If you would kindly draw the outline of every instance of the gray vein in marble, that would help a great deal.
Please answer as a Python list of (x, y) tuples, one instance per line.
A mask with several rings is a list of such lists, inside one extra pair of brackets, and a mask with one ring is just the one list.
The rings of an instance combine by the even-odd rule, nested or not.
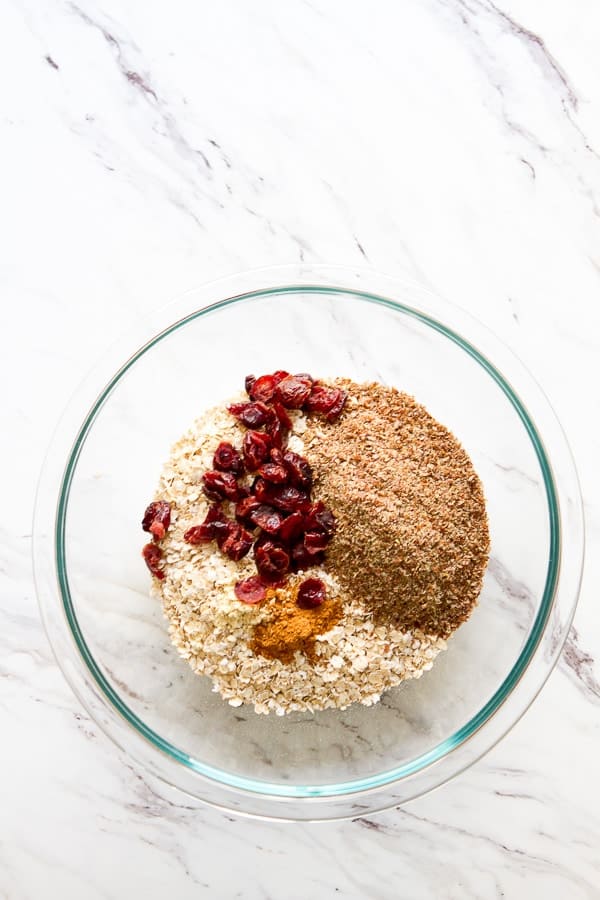
[[(517, 476), (518, 478), (526, 481), (534, 487), (539, 487), (539, 480), (526, 473), (519, 467), (512, 465), (505, 465), (492, 460), (494, 467), (505, 473)], [(518, 323), (518, 318), (513, 311), (513, 316)]]
[(365, 250), (363, 246), (356, 235), (353, 235), (354, 240), (357, 247), (360, 253), (367, 262), (369, 262), (369, 259)]
[[(572, 869), (568, 869), (554, 858), (529, 852), (521, 847), (497, 840), (488, 834), (473, 831), (453, 824), (432, 819), (428, 817), (419, 816), (403, 807), (400, 813), (402, 817), (430, 826), (434, 826), (444, 831), (449, 831), (467, 838), (472, 839), (473, 843), (486, 844), (506, 855), (510, 858), (515, 857), (522, 858), (524, 862), (533, 863), (578, 884), (589, 891), (592, 887), (589, 881)], [(550, 843), (555, 843), (552, 837)]]
[(515, 322), (519, 325), (520, 323), (519, 315), (515, 307), (515, 302), (512, 297), (508, 297), (508, 302), (511, 309), (511, 314)]
[[(110, 48), (119, 70), (126, 81), (150, 106), (158, 117), (159, 126), (155, 123), (151, 126), (152, 130), (158, 137), (166, 139), (177, 154), (192, 165), (196, 175), (213, 180), (213, 166), (208, 156), (201, 148), (191, 145), (182, 131), (164, 99), (152, 83), (148, 75), (143, 74), (126, 60), (126, 47), (138, 55), (139, 51), (132, 39), (125, 40), (115, 36), (115, 33), (96, 20), (74, 3), (70, 3), (70, 8), (86, 25), (99, 31)], [(195, 211), (169, 188), (169, 198), (173, 205), (192, 218), (199, 227), (205, 227)], [(204, 200), (221, 209), (225, 206), (212, 192), (203, 190), (194, 179), (193, 189), (200, 192)], [(209, 141), (214, 148), (218, 150), (222, 159), (224, 153), (217, 143)], [(111, 171), (111, 166), (105, 165)]]
[(559, 668), (575, 683), (578, 688), (582, 688), (585, 695), (594, 702), (600, 702), (600, 682), (597, 677), (594, 670), (595, 661), (593, 656), (579, 646), (580, 636), (576, 628), (572, 626), (564, 646), (559, 662)]
[(532, 180), (536, 181), (536, 172), (534, 167), (531, 162), (523, 157), (519, 157), (520, 161), (529, 169)]
[(536, 33), (518, 23), (490, 0), (478, 0), (478, 5), (494, 12), (498, 18), (508, 26), (509, 31), (519, 39), (523, 39), (537, 65), (541, 68), (542, 72), (550, 72), (553, 77), (562, 87), (566, 93), (566, 98), (569, 104), (576, 111), (578, 107), (578, 98), (565, 71), (548, 49), (543, 39)]
[[(524, 584), (513, 576), (502, 562), (496, 556), (491, 556), (488, 565), (488, 571), (501, 589), (503, 597), (499, 602), (506, 603), (504, 598), (508, 598), (510, 602), (515, 625), (523, 631), (528, 627), (536, 602), (531, 590)], [(519, 619), (518, 612), (523, 608), (523, 616)]]
[[(74, 3), (70, 3), (71, 8), (83, 22), (99, 31), (112, 50), (119, 70), (128, 83), (138, 90), (145, 99), (151, 98), (152, 106), (160, 112), (162, 122), (165, 129), (163, 136), (169, 137), (178, 151), (194, 162), (199, 157), (208, 171), (212, 173), (212, 166), (206, 154), (199, 148), (190, 145), (177, 124), (173, 116), (164, 108), (165, 104), (151, 83), (149, 77), (130, 67), (125, 60), (125, 52), (123, 48), (123, 41), (117, 38), (114, 34), (92, 18)], [(129, 42), (131, 47), (137, 50), (133, 42)]]
[[(557, 85), (561, 93), (560, 107), (570, 125), (577, 134), (586, 150), (596, 159), (600, 159), (600, 155), (590, 144), (585, 134), (575, 118), (579, 103), (576, 92), (564, 68), (548, 49), (544, 40), (536, 33), (520, 24), (490, 0), (455, 0), (454, 5), (455, 11), (463, 25), (475, 36), (484, 49), (484, 53), (478, 53), (477, 58), (481, 67), (485, 72), (491, 85), (501, 98), (501, 112), (506, 125), (530, 144), (543, 156), (551, 153), (551, 148), (521, 122), (517, 122), (507, 108), (506, 93), (502, 84), (490, 65), (489, 59), (495, 60), (494, 48), (476, 24), (478, 16), (482, 14), (489, 16), (502, 31), (511, 35), (525, 46), (541, 74)], [(590, 190), (585, 184), (580, 173), (575, 173), (575, 178), (589, 194)], [(597, 214), (597, 206), (594, 200), (594, 208)], [(520, 156), (520, 160), (530, 164)]]

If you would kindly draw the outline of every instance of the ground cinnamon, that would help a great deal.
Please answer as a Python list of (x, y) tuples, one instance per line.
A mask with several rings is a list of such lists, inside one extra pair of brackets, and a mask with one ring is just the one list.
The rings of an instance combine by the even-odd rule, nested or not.
[(316, 636), (328, 632), (342, 618), (342, 605), (339, 599), (328, 598), (318, 607), (311, 609), (302, 609), (296, 604), (298, 585), (270, 591), (271, 615), (256, 626), (250, 648), (254, 653), (270, 659), (277, 659), (287, 664), (293, 660), (295, 652), (299, 651), (312, 661), (316, 659)]

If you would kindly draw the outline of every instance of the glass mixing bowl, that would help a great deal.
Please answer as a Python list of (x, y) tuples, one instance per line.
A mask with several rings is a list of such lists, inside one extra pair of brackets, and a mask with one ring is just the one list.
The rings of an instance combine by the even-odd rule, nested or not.
[[(56, 433), (41, 477), (35, 516), (34, 563), (42, 616), (58, 663), (84, 707), (115, 742), (156, 777), (193, 797), (241, 814), (293, 820), (315, 820), (357, 816), (409, 800), (452, 778), (488, 750), (523, 714), (547, 678), (561, 650), (576, 606), (583, 556), (582, 509), (576, 474), (564, 435), (544, 395), (511, 352), (463, 312), (408, 280), (321, 266), (291, 266), (252, 272), (195, 289), (153, 315), (107, 355), (74, 397)], [(357, 704), (346, 710), (259, 717), (250, 707), (233, 708), (212, 692), (209, 680), (195, 675), (170, 644), (159, 604), (149, 596), (150, 579), (139, 553), (145, 539), (139, 523), (171, 445), (201, 411), (238, 391), (246, 373), (279, 369), (383, 382), (410, 393), (457, 436), (471, 456), (484, 485), (491, 533), (491, 557), (478, 607), (450, 641), (431, 671), (390, 691), (371, 709)]]

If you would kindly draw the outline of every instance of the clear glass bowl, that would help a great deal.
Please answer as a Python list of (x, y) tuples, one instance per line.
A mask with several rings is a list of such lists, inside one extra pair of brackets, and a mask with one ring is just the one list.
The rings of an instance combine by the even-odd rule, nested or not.
[[(409, 800), (452, 778), (488, 750), (520, 718), (547, 678), (561, 650), (576, 605), (583, 557), (582, 511), (576, 473), (564, 435), (544, 395), (511, 352), (463, 312), (407, 280), (322, 266), (291, 266), (251, 272), (194, 290), (157, 312), (108, 354), (73, 398), (53, 440), (41, 478), (35, 515), (34, 562), (41, 611), (58, 663), (85, 708), (115, 742), (157, 778), (200, 800), (243, 814), (293, 820), (314, 820), (357, 816)], [(209, 680), (196, 676), (170, 645), (161, 609), (149, 595), (149, 577), (141, 558), (140, 518), (171, 445), (199, 412), (238, 390), (246, 373), (279, 369), (386, 382), (412, 394), (455, 433), (471, 455), (485, 488), (491, 532), (491, 557), (479, 605), (424, 677), (389, 691), (375, 707), (274, 717), (257, 716), (250, 708), (232, 708), (213, 692)]]

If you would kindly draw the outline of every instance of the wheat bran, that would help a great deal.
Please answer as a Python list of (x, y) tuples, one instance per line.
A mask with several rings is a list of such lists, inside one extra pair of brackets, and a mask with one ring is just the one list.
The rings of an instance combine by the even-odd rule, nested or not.
[(418, 629), (446, 638), (470, 615), (479, 595), (489, 552), (489, 535), (482, 486), (469, 457), (454, 436), (409, 395), (376, 383), (359, 385), (341, 378), (334, 383), (348, 392), (347, 408), (334, 424), (314, 416), (304, 436), (305, 451), (317, 474), (314, 493), (335, 511), (338, 525), (336, 536), (327, 553), (327, 568), (347, 591), (364, 602), (376, 623), (391, 624), (402, 630)]

